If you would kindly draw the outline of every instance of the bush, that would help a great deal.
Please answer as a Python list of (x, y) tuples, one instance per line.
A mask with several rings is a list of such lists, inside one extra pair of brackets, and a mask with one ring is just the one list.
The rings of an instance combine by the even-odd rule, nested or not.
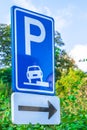
[(87, 81), (85, 80), (86, 75), (82, 72), (79, 70), (74, 70), (70, 69), (69, 73), (66, 75), (63, 74), (61, 78), (61, 79), (56, 82), (56, 91), (57, 95), (59, 95), (61, 102), (61, 115), (62, 123), (61, 127), (67, 130), (69, 129), (70, 130), (86, 130), (87, 128), (87, 113), (86, 115), (87, 109), (87, 103), (86, 105), (87, 99)]
[(42, 125), (38, 124), (34, 125), (31, 124), (27, 125), (18, 125), (12, 124), (11, 119), (11, 100), (11, 88), (10, 86), (8, 90), (6, 84), (6, 83), (1, 82), (0, 85), (0, 130), (87, 130), (87, 94), (87, 82), (86, 75), (80, 71), (78, 71), (70, 70), (68, 74), (67, 75), (63, 74), (61, 78), (61, 79), (56, 82), (56, 90), (57, 96), (61, 97), (60, 98), (61, 116), (61, 123), (58, 125)]

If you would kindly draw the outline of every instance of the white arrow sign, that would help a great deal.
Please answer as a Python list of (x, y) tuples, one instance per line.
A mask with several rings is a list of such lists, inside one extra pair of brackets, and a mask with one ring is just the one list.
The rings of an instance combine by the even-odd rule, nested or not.
[(32, 94), (17, 93), (13, 93), (11, 98), (12, 102), (11, 100), (12, 105), (11, 103), (12, 113), (12, 119), (13, 123), (18, 124), (27, 124), (31, 123), (34, 124), (38, 123), (43, 124), (59, 124), (60, 122), (60, 107), (59, 98), (56, 96), (48, 96)]

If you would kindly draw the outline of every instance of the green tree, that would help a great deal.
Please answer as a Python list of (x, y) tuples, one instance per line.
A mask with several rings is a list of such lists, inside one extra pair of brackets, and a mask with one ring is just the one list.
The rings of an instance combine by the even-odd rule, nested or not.
[(61, 54), (62, 51), (60, 47), (64, 46), (64, 42), (62, 41), (61, 34), (57, 31), (56, 30), (54, 39), (55, 43), (55, 79), (57, 80), (59, 77), (60, 79), (61, 73), (59, 70), (59, 67), (60, 63), (59, 58)]
[(63, 39), (62, 41), (61, 34), (57, 31), (55, 31), (55, 36), (54, 41), (55, 39), (55, 46), (57, 50), (57, 46), (59, 49), (59, 46), (63, 46), (64, 44)]
[(74, 68), (75, 67), (74, 63), (75, 63), (73, 59), (69, 57), (65, 50), (64, 50), (61, 48), (65, 45), (63, 41), (62, 40), (60, 33), (56, 31), (55, 36), (55, 67), (56, 77), (55, 75), (56, 79), (55, 77), (56, 81), (58, 79), (60, 79), (62, 72), (65, 71), (67, 73), (69, 70), (69, 68)]
[(78, 69), (74, 70), (76, 69), (69, 69), (69, 72), (67, 74), (63, 72), (61, 77), (60, 80), (57, 80), (56, 85), (56, 94), (60, 97), (61, 105), (60, 104), (61, 108), (61, 118), (64, 126), (64, 124), (66, 125), (62, 128), (64, 128), (72, 130), (73, 128), (73, 130), (76, 129), (74, 130), (81, 129), (86, 130), (87, 128), (87, 115), (86, 117), (87, 109), (87, 103), (86, 105), (87, 99), (87, 75), (85, 73)]
[(69, 68), (69, 71), (66, 76), (66, 72), (62, 72), (62, 75), (59, 81), (58, 79), (56, 83), (56, 89), (57, 87), (56, 92), (58, 96), (59, 94), (61, 98), (62, 94), (63, 96), (70, 95), (73, 93), (71, 92), (78, 90), (78, 86), (81, 84), (82, 80), (85, 76), (84, 72), (81, 71), (77, 69), (78, 70), (75, 70), (71, 68)]
[(0, 24), (0, 66), (11, 66), (11, 40), (10, 36), (11, 34), (10, 30), (10, 26), (5, 24)]
[(1, 83), (5, 84), (8, 88), (8, 85), (10, 88), (11, 84), (11, 67), (7, 68), (4, 68), (0, 69), (0, 79)]

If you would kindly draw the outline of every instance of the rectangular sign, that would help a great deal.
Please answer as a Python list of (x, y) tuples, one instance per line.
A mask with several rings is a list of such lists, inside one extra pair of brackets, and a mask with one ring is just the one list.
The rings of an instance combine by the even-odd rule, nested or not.
[(39, 123), (40, 124), (59, 124), (60, 122), (60, 102), (58, 97), (56, 96), (40, 95), (35, 94), (31, 94), (21, 93), (16, 92), (12, 94), (11, 101), (12, 118), (12, 122), (15, 124), (28, 124), (30, 123), (35, 124)]
[(13, 59), (12, 63), (13, 67), (13, 91), (23, 92), (27, 92), (43, 94), (49, 94), (54, 95), (54, 22), (53, 18), (36, 13), (16, 6), (13, 6), (12, 9), (12, 45)]

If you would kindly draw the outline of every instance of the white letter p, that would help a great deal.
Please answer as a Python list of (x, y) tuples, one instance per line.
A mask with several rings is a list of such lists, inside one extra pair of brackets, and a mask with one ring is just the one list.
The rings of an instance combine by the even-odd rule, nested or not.
[[(24, 18), (25, 22), (25, 54), (27, 55), (31, 55), (31, 41), (37, 42), (40, 43), (45, 39), (45, 29), (42, 23), (38, 20), (31, 18), (25, 16), (25, 20)], [(35, 25), (40, 28), (41, 33), (40, 34), (39, 36), (34, 35), (30, 34), (30, 24)]]

